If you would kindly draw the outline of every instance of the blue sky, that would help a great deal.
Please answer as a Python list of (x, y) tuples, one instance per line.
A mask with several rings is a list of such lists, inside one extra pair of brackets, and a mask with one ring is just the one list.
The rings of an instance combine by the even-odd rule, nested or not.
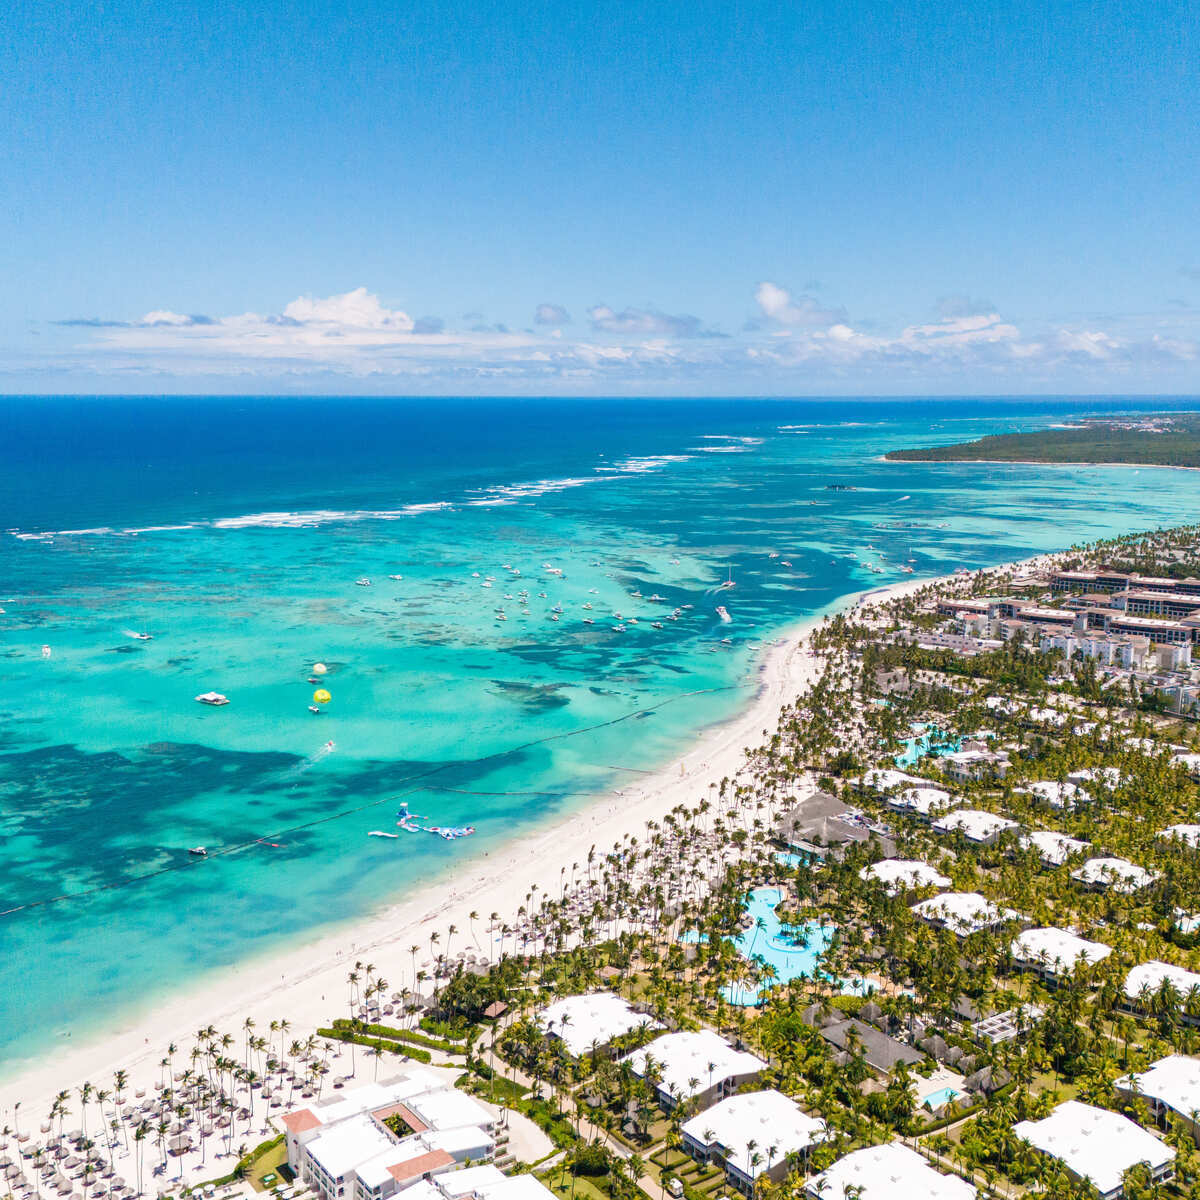
[(262, 3), (244, 6), (17, 2), (0, 21), (0, 391), (260, 391), (775, 394), (1200, 391), (1199, 38), (1195, 2), (1117, 3), (692, 3), (671, 5)]

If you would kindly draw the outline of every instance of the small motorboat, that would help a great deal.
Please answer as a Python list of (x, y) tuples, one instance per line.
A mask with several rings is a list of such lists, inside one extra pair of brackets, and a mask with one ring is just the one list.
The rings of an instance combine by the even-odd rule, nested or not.
[(371, 586), (371, 579), (364, 577), (356, 580), (355, 582), (357, 586), (363, 587), (367, 587)]
[(392, 839), (398, 839), (399, 835), (385, 831), (373, 830), (374, 831), (369, 831), (367, 836), (374, 837)]
[(660, 630), (664, 628), (663, 622), (659, 621), (652, 621), (651, 624), (652, 628), (658, 629)]
[(202, 694), (195, 697), (197, 702), (210, 706), (223, 706), (229, 703), (228, 698), (223, 694), (214, 691), (210, 691)]
[(136, 632), (131, 635), (135, 640), (144, 641), (153, 640), (153, 635), (147, 632)]
[(399, 574), (390, 574), (386, 577), (390, 580), (397, 581), (402, 581), (404, 577)]
[(208, 852), (205, 846), (197, 846), (189, 849), (188, 853), (193, 856), (200, 857), (207, 857)]
[(321, 710), (317, 705), (313, 704), (308, 706), (308, 711), (314, 715), (318, 715)]

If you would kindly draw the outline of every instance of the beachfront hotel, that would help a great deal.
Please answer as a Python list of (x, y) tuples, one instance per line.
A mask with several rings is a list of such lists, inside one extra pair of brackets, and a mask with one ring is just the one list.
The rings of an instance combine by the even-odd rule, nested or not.
[(288, 1168), (326, 1200), (383, 1200), (419, 1182), (462, 1167), (468, 1161), (478, 1163), (494, 1157), (496, 1141), (495, 1115), (479, 1102), (443, 1084), (434, 1073), (417, 1069), (391, 1080), (363, 1085), (343, 1095), (293, 1110), (276, 1119), (286, 1138)]
[(829, 1136), (825, 1121), (807, 1115), (794, 1101), (774, 1089), (728, 1097), (683, 1123), (681, 1130), (684, 1150), (704, 1165), (715, 1162), (723, 1166), (728, 1182), (745, 1196), (752, 1196), (760, 1177), (779, 1183), (792, 1168), (791, 1156), (803, 1155)]
[(563, 998), (540, 1010), (535, 1017), (536, 1023), (548, 1038), (555, 1037), (572, 1057), (579, 1058), (591, 1052), (607, 1049), (616, 1038), (638, 1029), (662, 1029), (661, 1023), (636, 1009), (625, 999), (611, 992), (602, 991)]
[(681, 1032), (666, 1034), (622, 1059), (638, 1077), (645, 1077), (651, 1064), (657, 1072), (656, 1091), (661, 1108), (668, 1111), (684, 1101), (694, 1101), (699, 1105), (707, 1105), (730, 1095), (744, 1084), (755, 1081), (768, 1065), (763, 1060), (746, 1051), (736, 1049), (712, 1030), (702, 1029), (696, 1032)]

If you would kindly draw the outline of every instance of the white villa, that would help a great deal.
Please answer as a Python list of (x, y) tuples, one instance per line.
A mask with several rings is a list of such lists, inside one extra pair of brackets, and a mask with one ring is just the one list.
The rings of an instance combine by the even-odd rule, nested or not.
[(702, 1164), (715, 1161), (723, 1165), (728, 1181), (746, 1196), (753, 1196), (756, 1180), (762, 1175), (778, 1183), (790, 1170), (789, 1155), (805, 1153), (829, 1135), (825, 1122), (805, 1114), (795, 1102), (774, 1090), (729, 1096), (681, 1125), (684, 1149)]
[(540, 1010), (534, 1020), (547, 1036), (559, 1039), (569, 1054), (576, 1058), (608, 1046), (615, 1038), (639, 1028), (662, 1028), (661, 1024), (645, 1014), (638, 1012), (623, 998), (611, 992), (602, 991), (564, 998)]
[(943, 1174), (932, 1167), (922, 1155), (897, 1141), (856, 1150), (840, 1158), (830, 1167), (806, 1182), (806, 1193), (815, 1200), (848, 1200), (851, 1196), (861, 1200), (976, 1200), (977, 1192), (973, 1186), (957, 1176)]
[(1073, 1176), (1094, 1186), (1103, 1200), (1119, 1200), (1123, 1195), (1123, 1175), (1130, 1167), (1143, 1162), (1147, 1163), (1156, 1182), (1168, 1181), (1173, 1176), (1176, 1151), (1158, 1138), (1121, 1114), (1073, 1100), (1059, 1105), (1049, 1116), (1039, 1121), (1021, 1121), (1014, 1125), (1013, 1132), (1043, 1153), (1060, 1161)]
[(948, 887), (952, 881), (927, 864), (919, 860), (885, 859), (860, 869), (859, 876), (865, 880), (875, 880), (882, 884), (889, 895), (895, 895), (902, 890), (929, 887)]
[(1128, 1103), (1140, 1099), (1147, 1103), (1153, 1116), (1160, 1119), (1169, 1111), (1187, 1123), (1194, 1138), (1200, 1138), (1200, 1060), (1189, 1056), (1173, 1055), (1158, 1060), (1144, 1071), (1128, 1075), (1116, 1080), (1114, 1086), (1119, 1096)]
[(970, 842), (980, 845), (993, 846), (1005, 831), (1019, 829), (1018, 822), (986, 811), (970, 809), (958, 809), (943, 816), (933, 822), (932, 829), (939, 834), (959, 833)]
[(1090, 843), (1058, 832), (1041, 830), (1032, 832), (1021, 837), (1020, 842), (1023, 847), (1032, 848), (1038, 852), (1045, 866), (1062, 866), (1070, 857), (1085, 853), (1090, 849)]
[(1047, 981), (1057, 981), (1072, 974), (1077, 967), (1097, 963), (1111, 955), (1111, 946), (1088, 940), (1056, 927), (1026, 929), (1010, 945), (1015, 960), (1024, 969), (1034, 971)]
[(949, 930), (961, 937), (1022, 918), (1015, 911), (997, 906), (978, 893), (958, 893), (950, 892), (922, 901), (912, 906), (912, 911), (919, 917), (935, 927)]
[(710, 1104), (731, 1094), (745, 1083), (754, 1081), (766, 1068), (766, 1063), (751, 1053), (734, 1049), (727, 1041), (711, 1030), (703, 1029), (696, 1032), (679, 1032), (666, 1034), (622, 1059), (639, 1076), (645, 1076), (648, 1063), (652, 1063), (657, 1073), (656, 1089), (660, 1105), (668, 1111), (681, 1101), (694, 1099), (701, 1105)]
[(1149, 886), (1158, 879), (1158, 875), (1121, 858), (1111, 857), (1096, 857), (1088, 860), (1079, 868), (1071, 873), (1071, 878), (1092, 890), (1111, 890), (1120, 894), (1132, 894)]

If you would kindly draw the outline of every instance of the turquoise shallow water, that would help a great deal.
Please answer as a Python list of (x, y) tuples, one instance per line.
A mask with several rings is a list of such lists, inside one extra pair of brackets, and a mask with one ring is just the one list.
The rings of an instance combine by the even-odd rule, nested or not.
[[(1072, 406), (756, 402), (439, 402), (199, 399), (0, 401), (0, 711), (0, 1070), (70, 1034), (77, 1039), (213, 969), (377, 907), (397, 894), (651, 769), (747, 702), (761, 648), (786, 627), (856, 591), (900, 578), (903, 564), (924, 576), (993, 563), (1110, 533), (1193, 519), (1200, 477), (1186, 472), (880, 463), (883, 449), (1059, 420)], [(393, 830), (401, 799), (436, 824), (476, 827), (473, 838), (367, 838), (370, 829)], [(332, 701), (319, 717), (309, 714), (311, 665), (323, 660)], [(192, 697), (212, 688), (230, 695), (227, 708), (202, 708)]]

